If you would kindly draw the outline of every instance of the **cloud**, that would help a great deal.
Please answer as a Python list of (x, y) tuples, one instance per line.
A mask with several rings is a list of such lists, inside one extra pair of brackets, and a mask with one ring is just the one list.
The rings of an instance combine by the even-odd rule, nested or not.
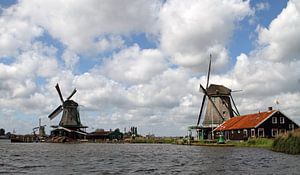
[(142, 0), (128, 1), (121, 0), (101, 1), (96, 0), (88, 1), (80, 0), (75, 3), (71, 1), (56, 1), (54, 4), (53, 1), (37, 1), (21, 1), (11, 9), (17, 16), (28, 19), (32, 23), (42, 27), (43, 29), (47, 30), (52, 37), (59, 40), (71, 50), (77, 53), (91, 53), (97, 51), (101, 51), (105, 50), (109, 47), (118, 47), (124, 43), (121, 38), (114, 35), (127, 35), (133, 32), (157, 33), (157, 27), (156, 23), (157, 17), (156, 15), (160, 8), (161, 2), (157, 0), (153, 1)]
[(219, 68), (229, 63), (229, 58), (227, 48), (228, 43), (237, 22), (241, 20), (245, 17), (252, 14), (252, 12), (249, 6), (249, 1), (198, 1), (192, 0), (186, 1), (175, 0), (171, 1), (167, 1), (164, 5), (160, 13), (161, 35), (160, 42), (162, 50), (169, 54), (175, 63), (186, 67), (193, 68), (198, 70), (205, 67), (202, 65), (207, 65), (209, 54), (212, 53), (216, 59), (216, 67)]
[(272, 21), (268, 28), (259, 27), (259, 38), (258, 43), (264, 48), (260, 53), (262, 58), (272, 61), (291, 61), (300, 59), (299, 53), (300, 45), (300, 37), (298, 33), (300, 30), (300, 5), (299, 1), (289, 1), (286, 8)]
[(270, 9), (270, 4), (267, 2), (262, 2), (258, 3), (254, 6), (257, 8), (255, 8), (257, 11), (268, 10)]
[(29, 48), (33, 40), (33, 38), (41, 36), (43, 33), (43, 29), (40, 27), (31, 23), (28, 19), (24, 19), (23, 17), (17, 16), (15, 15), (15, 11), (9, 8), (9, 9), (5, 10), (1, 13), (0, 24), (0, 60), (2, 56), (3, 57), (6, 57), (17, 56), (17, 55), (21, 49), (22, 50)]
[(132, 47), (126, 48), (117, 53), (112, 55), (112, 58), (106, 59), (100, 67), (96, 67), (93, 71), (94, 71), (107, 76), (107, 77), (119, 82), (126, 84), (134, 84), (143, 83), (149, 81), (151, 78), (165, 70), (167, 67), (167, 63), (163, 55), (159, 50), (155, 49), (142, 49), (137, 45), (133, 45)]

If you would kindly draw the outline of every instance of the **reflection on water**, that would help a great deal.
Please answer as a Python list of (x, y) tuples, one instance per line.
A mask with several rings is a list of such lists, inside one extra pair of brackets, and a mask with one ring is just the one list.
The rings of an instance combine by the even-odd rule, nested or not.
[(22, 174), (26, 173), (33, 174), (127, 174), (226, 174), (300, 174), (300, 156), (289, 155), (281, 153), (278, 153), (263, 149), (249, 148), (226, 148), (204, 147), (172, 145), (117, 144), (49, 144), (45, 143), (29, 144), (0, 144), (0, 173), (9, 174)]

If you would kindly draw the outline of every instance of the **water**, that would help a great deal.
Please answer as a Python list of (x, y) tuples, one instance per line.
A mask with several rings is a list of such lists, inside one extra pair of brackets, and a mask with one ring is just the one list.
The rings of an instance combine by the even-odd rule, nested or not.
[(0, 146), (0, 174), (300, 174), (300, 155), (290, 155), (278, 153), (263, 149), (249, 148), (225, 148), (205, 147), (172, 145), (122, 144), (92, 144), (88, 143), (80, 144), (50, 144), (46, 143), (24, 144), (2, 143)]

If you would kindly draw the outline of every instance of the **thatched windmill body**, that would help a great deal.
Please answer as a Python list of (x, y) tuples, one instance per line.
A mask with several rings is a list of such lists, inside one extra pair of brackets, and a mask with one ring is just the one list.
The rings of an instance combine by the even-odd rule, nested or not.
[(56, 135), (72, 137), (77, 137), (79, 133), (80, 134), (82, 135), (86, 135), (86, 133), (80, 129), (85, 128), (87, 128), (87, 126), (83, 126), (80, 120), (80, 116), (78, 108), (78, 103), (74, 102), (76, 101), (71, 100), (71, 98), (77, 91), (75, 88), (73, 91), (66, 100), (64, 100), (62, 95), (58, 83), (55, 87), (59, 95), (62, 104), (57, 107), (48, 117), (51, 120), (55, 118), (55, 117), (63, 111), (62, 116), (60, 122), (58, 126), (50, 126), (56, 129), (51, 132), (51, 135)]
[[(230, 118), (234, 117), (234, 115), (239, 115), (239, 113), (236, 106), (231, 94), (232, 90), (222, 85), (212, 84), (209, 85), (209, 81), (211, 69), (211, 55), (210, 58), (207, 77), (206, 88), (204, 88), (200, 83), (200, 91), (202, 91), (204, 95), (202, 101), (198, 118), (197, 125), (195, 128), (197, 128), (199, 133), (202, 137), (203, 138), (208, 138), (213, 139), (213, 129), (214, 129), (219, 125)], [(204, 106), (206, 103), (206, 109), (204, 117), (202, 120), (201, 119), (202, 114), (204, 110)], [(232, 106), (234, 106), (234, 110), (233, 108)], [(201, 125), (200, 123), (202, 121)], [(207, 104), (206, 102), (207, 99)]]

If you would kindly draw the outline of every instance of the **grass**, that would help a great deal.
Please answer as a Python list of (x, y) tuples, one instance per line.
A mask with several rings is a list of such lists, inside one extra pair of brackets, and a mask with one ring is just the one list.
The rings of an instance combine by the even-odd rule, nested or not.
[(290, 133), (286, 133), (288, 134), (282, 135), (280, 136), (275, 139), (273, 144), (272, 145), (272, 149), (273, 151), (282, 152), (290, 154), (300, 154), (300, 129), (298, 129), (294, 131), (296, 132)]
[(271, 149), (272, 147), (272, 145), (274, 141), (273, 139), (263, 138), (251, 138), (246, 141), (230, 141), (226, 143), (231, 144), (232, 144), (238, 147), (251, 147), (264, 148)]

